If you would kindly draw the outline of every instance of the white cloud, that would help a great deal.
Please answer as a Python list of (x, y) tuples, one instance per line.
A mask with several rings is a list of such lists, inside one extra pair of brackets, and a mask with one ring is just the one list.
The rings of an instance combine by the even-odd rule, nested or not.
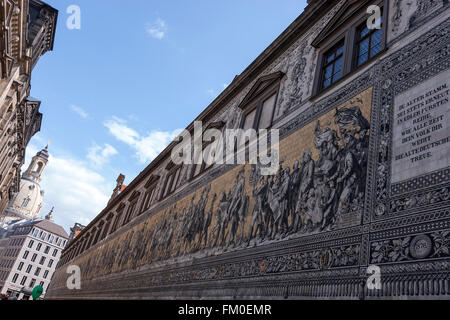
[(108, 144), (105, 144), (103, 148), (100, 146), (96, 144), (93, 145), (93, 146), (88, 149), (88, 152), (87, 157), (96, 168), (102, 168), (104, 164), (108, 163), (111, 157), (119, 153), (118, 152), (113, 146), (112, 146)]
[(132, 128), (128, 127), (126, 121), (117, 117), (113, 117), (112, 119), (104, 122), (104, 125), (108, 128), (110, 133), (117, 139), (127, 144), (136, 151), (136, 156), (140, 163), (146, 163), (152, 160), (172, 141), (181, 133), (182, 129), (177, 129), (171, 132), (154, 130), (144, 136), (140, 134)]
[[(50, 149), (50, 155), (48, 163), (43, 173), (41, 184), (41, 188), (45, 191), (44, 198), (44, 205), (40, 215), (45, 216), (52, 207), (55, 206), (54, 215), (55, 222), (61, 225), (69, 232), (68, 228), (76, 222), (86, 225), (106, 206), (113, 188), (113, 183), (106, 182), (104, 177), (98, 173), (88, 168), (86, 162), (65, 156), (53, 156)], [(39, 149), (30, 143), (27, 149), (27, 166), (31, 158)], [(22, 170), (25, 171), (26, 165)]]
[(89, 117), (88, 113), (81, 108), (75, 105), (71, 105), (70, 107), (72, 111), (79, 115), (81, 117), (85, 119)]
[(219, 96), (218, 95), (229, 86), (227, 85), (229, 84), (223, 83), (220, 88), (221, 89), (209, 89), (205, 92), (210, 96), (213, 97)]
[(149, 35), (156, 39), (160, 40), (164, 38), (167, 33), (168, 27), (166, 22), (160, 18), (156, 18), (158, 19), (152, 24), (153, 25), (147, 26), (146, 31)]

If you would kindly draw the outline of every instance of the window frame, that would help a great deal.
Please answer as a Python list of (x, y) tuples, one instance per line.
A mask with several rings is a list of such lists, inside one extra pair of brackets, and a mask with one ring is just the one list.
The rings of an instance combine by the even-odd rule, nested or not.
[[(320, 90), (325, 90), (332, 86), (340, 80), (343, 76), (344, 72), (345, 50), (345, 37), (340, 40), (336, 41), (333, 46), (332, 46), (323, 53), (323, 59), (321, 68), (320, 73), (320, 82), (319, 84)], [(333, 66), (332, 70), (332, 74), (330, 80), (330, 84), (326, 87), (324, 87), (325, 74), (326, 70), (329, 66)], [(341, 65), (342, 63), (340, 72), (339, 79), (333, 82), (334, 75), (338, 73), (334, 73), (335, 69), (336, 63), (340, 58), (342, 60)], [(342, 53), (334, 57), (331, 62), (327, 62), (326, 59), (330, 53), (336, 54), (338, 49), (338, 48), (342, 47)]]
[(139, 214), (140, 215), (146, 211), (150, 208), (153, 202), (156, 197), (157, 190), (157, 186), (159, 179), (151, 183), (149, 187), (145, 189), (144, 196), (142, 202), (141, 208)]
[[(366, 65), (371, 63), (388, 49), (387, 38), (387, 31), (389, 16), (389, 4), (388, 0), (369, 1), (366, 5), (362, 6), (355, 14), (340, 26), (338, 27), (336, 31), (325, 39), (321, 40), (318, 46), (318, 54), (312, 94), (310, 99), (312, 100), (324, 93), (330, 90), (350, 76), (365, 67)], [(358, 66), (356, 61), (357, 57), (357, 28), (365, 21), (367, 21), (369, 15), (366, 11), (367, 5), (377, 5), (381, 8), (382, 18), (382, 33), (381, 48), (379, 52), (371, 58)], [(343, 62), (341, 77), (336, 82), (332, 83), (326, 88), (322, 87), (326, 53), (327, 53), (336, 45), (341, 41), (344, 41)]]
[(123, 203), (121, 203), (118, 208), (115, 215), (115, 219), (112, 225), (110, 233), (111, 234), (118, 230), (121, 226), (122, 225), (119, 225), (121, 219), (125, 208), (125, 204)]
[(123, 226), (127, 224), (131, 221), (133, 220), (133, 214), (135, 211), (137, 206), (138, 198), (138, 197), (135, 199), (134, 199), (128, 203), (128, 208), (127, 206), (126, 212), (122, 225)]
[[(161, 197), (160, 201), (168, 197), (176, 191), (180, 177), (181, 177), (182, 166), (181, 164), (179, 165), (175, 165), (173, 166), (169, 169), (164, 182), (163, 187), (161, 191)], [(169, 178), (173, 176), (173, 179), (171, 179), (169, 187), (168, 186)], [(178, 176), (177, 174), (178, 171)], [(167, 188), (167, 193), (166, 191)]]
[[(382, 24), (381, 29), (382, 34), (381, 45), (380, 51), (372, 57), (370, 57), (370, 48), (368, 54), (368, 58), (365, 62), (358, 66), (357, 64), (358, 52), (358, 45), (361, 40), (358, 36), (358, 29), (367, 19), (366, 17), (362, 17), (358, 19), (352, 24), (351, 28), (352, 44), (351, 61), (348, 62), (351, 64), (351, 72), (363, 67), (375, 59), (386, 50), (387, 43), (387, 32), (388, 16), (385, 14), (388, 13), (388, 6), (384, 5), (384, 0), (377, 3), (381, 9)], [(373, 34), (376, 31), (372, 30), (369, 30), (369, 35)]]
[[(261, 92), (259, 93), (249, 101), (247, 102), (245, 106), (241, 107), (243, 114), (240, 125), (240, 129), (244, 129), (245, 121), (248, 115), (256, 109), (255, 117), (253, 121), (253, 125), (249, 129), (259, 130), (260, 129), (265, 129), (269, 130), (273, 126), (275, 114), (276, 106), (278, 101), (281, 84), (281, 78), (276, 80)], [(264, 104), (265, 100), (266, 101), (274, 95), (275, 96), (270, 123), (269, 127), (263, 128), (259, 127)]]

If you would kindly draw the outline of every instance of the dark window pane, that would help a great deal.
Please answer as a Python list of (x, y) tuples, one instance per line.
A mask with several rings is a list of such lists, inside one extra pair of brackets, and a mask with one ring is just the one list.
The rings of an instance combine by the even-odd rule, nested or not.
[(344, 45), (343, 47), (343, 45), (337, 49), (336, 56), (338, 56), (342, 54), (343, 52)]
[(332, 77), (333, 67), (333, 65), (329, 65), (331, 66), (326, 67), (324, 75), (324, 79), (328, 79)]
[(275, 103), (276, 98), (276, 94), (273, 94), (271, 97), (264, 101), (262, 108), (262, 110), (259, 123), (259, 127), (260, 129), (264, 129), (268, 128), (271, 124)]
[(358, 57), (358, 66), (359, 66), (364, 63), (368, 60), (368, 54), (366, 53)]
[(341, 73), (342, 65), (342, 57), (335, 61), (334, 75), (339, 74)]
[(334, 73), (333, 79), (333, 83), (334, 83), (340, 79), (341, 75), (341, 73), (336, 73), (335, 75)]
[(329, 63), (332, 61), (333, 61), (334, 57), (335, 57), (335, 53), (334, 52), (332, 53), (327, 57), (326, 62)]
[(374, 46), (378, 44), (381, 44), (382, 40), (382, 34), (381, 30), (377, 30), (377, 31), (373, 33), (371, 37), (372, 37), (372, 44), (370, 45)]
[(371, 48), (370, 58), (371, 56), (371, 58), (381, 51), (381, 44), (379, 44)]
[(245, 130), (252, 128), (253, 128), (254, 121), (256, 113), (256, 109), (255, 109), (247, 115), (246, 116), (244, 123), (244, 127), (242, 128)]
[(325, 79), (323, 83), (323, 88), (325, 88), (329, 87), (331, 83), (331, 79)]
[(369, 40), (368, 38), (364, 40), (365, 41), (360, 42), (359, 47), (359, 55), (362, 55), (368, 52), (369, 48)]
[(370, 31), (367, 27), (366, 25), (365, 27), (361, 29), (360, 34), (360, 39), (361, 39), (367, 35), (367, 33), (368, 35)]

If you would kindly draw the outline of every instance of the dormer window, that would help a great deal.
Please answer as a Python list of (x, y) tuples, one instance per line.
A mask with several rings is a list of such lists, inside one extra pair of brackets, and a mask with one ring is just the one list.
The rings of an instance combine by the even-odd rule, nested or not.
[(147, 210), (149, 209), (153, 202), (156, 197), (156, 191), (159, 179), (160, 178), (153, 175), (152, 175), (145, 185), (146, 190), (144, 196), (144, 200), (143, 198), (141, 209), (139, 214), (141, 214)]
[[(377, 1), (349, 1), (344, 5), (311, 44), (319, 50), (317, 67), (313, 91), (314, 95), (332, 87), (343, 78), (373, 59), (377, 57), (385, 48), (387, 27), (383, 17), (387, 15), (388, 0), (379, 0)], [(369, 28), (368, 19), (373, 19), (372, 15), (376, 13), (368, 14), (366, 10), (371, 5), (376, 5), (380, 10), (380, 20), (374, 20), (373, 27)]]
[(260, 78), (257, 81), (244, 99), (239, 107), (243, 110), (244, 114), (241, 125), (241, 128), (245, 130), (252, 129), (258, 130), (259, 129), (266, 129), (271, 127), (274, 119), (276, 102), (280, 85), (280, 80), (285, 74), (281, 72), (277, 72)]
[(162, 199), (163, 198), (169, 195), (175, 191), (177, 186), (181, 171), (181, 165), (175, 166), (174, 167), (172, 162), (167, 168), (169, 171), (167, 175), (163, 191)]

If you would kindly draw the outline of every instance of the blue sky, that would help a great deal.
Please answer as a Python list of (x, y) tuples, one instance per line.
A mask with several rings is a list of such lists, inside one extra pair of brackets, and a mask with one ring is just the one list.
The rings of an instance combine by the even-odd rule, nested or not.
[[(54, 49), (42, 57), (33, 71), (31, 96), (43, 101), (40, 110), (44, 115), (41, 131), (32, 139), (27, 150), (27, 161), (50, 140), (51, 158), (40, 185), (45, 189), (43, 216), (55, 205), (55, 221), (67, 229), (76, 222), (87, 224), (105, 207), (119, 173), (126, 174), (126, 185), (184, 128), (241, 72), (301, 13), (306, 5), (306, 0), (228, 0), (160, 1), (146, 0), (46, 0), (49, 4), (59, 10), (59, 14)], [(81, 8), (81, 30), (68, 30), (66, 22), (70, 15), (65, 11), (72, 4)]]

